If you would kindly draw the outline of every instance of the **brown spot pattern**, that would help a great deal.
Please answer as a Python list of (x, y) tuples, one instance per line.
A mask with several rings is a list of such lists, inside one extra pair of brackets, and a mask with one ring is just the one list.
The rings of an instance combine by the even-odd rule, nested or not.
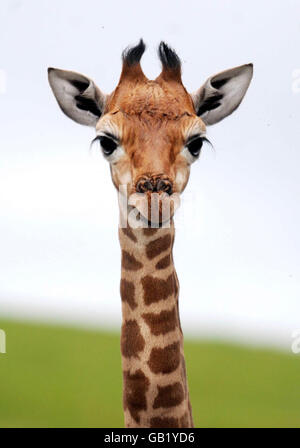
[(142, 316), (149, 327), (152, 334), (156, 336), (170, 332), (175, 330), (177, 325), (176, 314), (176, 310), (174, 306), (170, 311), (162, 311), (159, 313), (144, 313)]
[(170, 266), (171, 260), (171, 256), (169, 255), (166, 256), (161, 259), (161, 260), (156, 263), (156, 269), (160, 270), (165, 269)]
[(174, 293), (175, 287), (175, 281), (173, 273), (165, 280), (156, 278), (152, 276), (146, 276), (142, 278), (142, 284), (144, 291), (144, 299), (146, 306), (159, 301), (167, 299), (168, 296)]
[(134, 242), (137, 242), (137, 239), (132, 230), (128, 225), (126, 228), (122, 228), (123, 233), (130, 239)]
[(137, 260), (136, 259), (133, 255), (128, 252), (124, 250), (122, 250), (122, 267), (127, 270), (136, 271), (142, 268), (143, 266), (143, 264)]
[(151, 236), (155, 234), (157, 232), (158, 228), (143, 228), (143, 232), (145, 236)]
[(121, 351), (123, 356), (128, 358), (133, 357), (137, 358), (139, 353), (144, 349), (145, 345), (145, 340), (141, 334), (139, 326), (135, 320), (129, 320), (124, 322), (122, 326), (121, 341)]
[(137, 303), (135, 301), (135, 288), (133, 283), (126, 280), (125, 279), (121, 279), (121, 280), (120, 288), (121, 298), (123, 302), (127, 302), (132, 310), (136, 308), (137, 307)]
[(130, 371), (123, 371), (124, 391), (123, 404), (124, 410), (128, 409), (131, 415), (138, 424), (140, 421), (139, 413), (143, 410), (147, 409), (146, 393), (148, 389), (150, 383), (148, 379), (140, 369), (131, 375)]
[(149, 259), (152, 259), (159, 255), (162, 252), (166, 250), (170, 247), (171, 243), (171, 238), (170, 234), (166, 235), (148, 243), (147, 247), (146, 248), (146, 254)]
[(169, 345), (164, 348), (153, 348), (151, 352), (149, 357), (148, 364), (152, 372), (156, 374), (160, 373), (165, 374), (171, 373), (176, 370), (180, 362), (180, 347), (179, 342), (175, 342)]
[(177, 428), (179, 427), (178, 423), (178, 419), (171, 417), (163, 417), (165, 418), (159, 417), (154, 417), (150, 419), (150, 427), (153, 428)]
[(179, 405), (183, 401), (184, 397), (184, 392), (182, 386), (178, 381), (176, 383), (162, 387), (158, 386), (158, 393), (154, 401), (153, 408), (156, 409), (162, 407), (167, 408)]

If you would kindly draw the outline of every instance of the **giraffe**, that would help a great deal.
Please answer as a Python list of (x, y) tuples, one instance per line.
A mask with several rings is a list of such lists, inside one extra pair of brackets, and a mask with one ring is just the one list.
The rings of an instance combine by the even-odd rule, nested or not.
[[(165, 222), (162, 216), (162, 204), (176, 194), (180, 195), (187, 185), (191, 166), (199, 157), (202, 147), (206, 140), (206, 127), (218, 122), (233, 112), (240, 104), (249, 86), (253, 73), (253, 64), (247, 64), (224, 71), (212, 76), (194, 93), (189, 94), (182, 83), (181, 74), (181, 62), (175, 51), (164, 42), (159, 43), (158, 53), (162, 66), (161, 74), (154, 80), (149, 80), (142, 70), (140, 62), (145, 49), (145, 43), (141, 40), (136, 46), (128, 47), (122, 54), (123, 65), (118, 85), (111, 94), (104, 94), (91, 79), (79, 73), (52, 68), (48, 69), (49, 82), (59, 106), (66, 115), (78, 123), (94, 127), (96, 131), (96, 139), (104, 156), (109, 163), (113, 184), (119, 190), (123, 189), (122, 198), (125, 198), (125, 212), (136, 212), (134, 216), (140, 225), (125, 217), (125, 225), (119, 226), (119, 237), (121, 249), (121, 283), (120, 288), (122, 308), (121, 350), (123, 378), (123, 406), (126, 427), (181, 428), (194, 426), (188, 388), (183, 345), (183, 335), (180, 323), (178, 300), (179, 286), (173, 260), (174, 228), (174, 208), (170, 207), (170, 215)], [(152, 197), (158, 196), (158, 219), (152, 219)], [(130, 202), (130, 197), (140, 193), (146, 202), (146, 207), (141, 208), (136, 201)], [(120, 218), (124, 218), (124, 208), (120, 207)]]

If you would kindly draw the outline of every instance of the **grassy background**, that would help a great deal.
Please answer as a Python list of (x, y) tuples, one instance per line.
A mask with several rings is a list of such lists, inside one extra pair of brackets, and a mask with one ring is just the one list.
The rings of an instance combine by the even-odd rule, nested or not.
[[(0, 321), (0, 327), (6, 331), (7, 341), (7, 354), (0, 354), (0, 427), (123, 427), (121, 376), (121, 365), (118, 334), (42, 325), (26, 324), (8, 321)], [(269, 350), (254, 349), (212, 342), (186, 341), (185, 348), (188, 373), (195, 425), (199, 427), (300, 427), (300, 357)]]

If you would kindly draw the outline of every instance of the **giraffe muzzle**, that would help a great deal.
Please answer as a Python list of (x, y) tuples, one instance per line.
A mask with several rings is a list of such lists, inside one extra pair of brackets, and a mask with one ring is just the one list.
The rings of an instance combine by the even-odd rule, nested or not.
[(174, 193), (172, 181), (165, 175), (142, 175), (134, 184), (134, 192), (130, 197), (129, 204), (137, 209), (142, 217), (150, 224), (161, 224), (169, 222), (173, 216), (180, 203), (179, 194)]
[(164, 176), (142, 176), (136, 183), (135, 189), (137, 193), (166, 193), (171, 196), (173, 192), (173, 186), (172, 181), (168, 178)]

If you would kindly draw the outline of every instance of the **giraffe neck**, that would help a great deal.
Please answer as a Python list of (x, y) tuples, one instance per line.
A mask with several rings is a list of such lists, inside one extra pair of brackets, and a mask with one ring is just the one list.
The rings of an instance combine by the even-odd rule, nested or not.
[(129, 227), (119, 229), (119, 236), (122, 252), (122, 271), (121, 282), (122, 316), (121, 347), (123, 375), (123, 403), (126, 427), (192, 427), (193, 423), (188, 391), (183, 350), (183, 337), (180, 324), (178, 305), (178, 281), (173, 262), (172, 250), (174, 239), (174, 227), (173, 222), (170, 228), (148, 229), (133, 229)]

